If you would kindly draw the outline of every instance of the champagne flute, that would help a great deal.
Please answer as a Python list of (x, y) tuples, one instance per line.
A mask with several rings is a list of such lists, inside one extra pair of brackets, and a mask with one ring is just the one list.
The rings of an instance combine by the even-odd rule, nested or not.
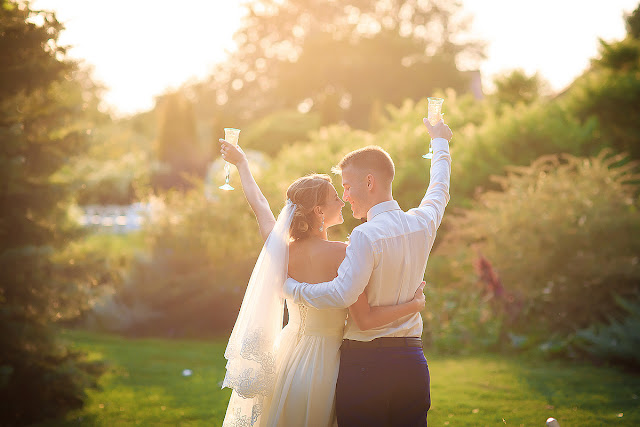
[[(443, 115), (441, 111), (444, 100), (443, 98), (427, 97), (428, 103), (428, 114), (427, 118), (430, 124), (433, 126), (441, 120)], [(430, 142), (429, 151), (428, 153), (422, 156), (423, 158), (430, 159), (433, 157), (433, 149)]]
[[(239, 135), (240, 133), (240, 129), (230, 128), (224, 128), (225, 136), (225, 141), (231, 144), (236, 145), (238, 144)], [(230, 163), (225, 161), (224, 169), (225, 173), (225, 184), (224, 184), (218, 188), (226, 191), (230, 191), (235, 189), (229, 184), (230, 174)]]

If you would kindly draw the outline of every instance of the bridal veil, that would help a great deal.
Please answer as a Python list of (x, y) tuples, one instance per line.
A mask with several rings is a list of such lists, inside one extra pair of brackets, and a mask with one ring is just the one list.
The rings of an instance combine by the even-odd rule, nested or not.
[(227, 361), (225, 378), (222, 386), (233, 389), (223, 426), (250, 426), (259, 425), (260, 417), (273, 392), (276, 375), (276, 340), (283, 326), (284, 299), (282, 293), (282, 287), (287, 277), (289, 232), (296, 206), (288, 199), (277, 219), (276, 224), (266, 240), (255, 266), (248, 284), (238, 317), (229, 340), (225, 353)]

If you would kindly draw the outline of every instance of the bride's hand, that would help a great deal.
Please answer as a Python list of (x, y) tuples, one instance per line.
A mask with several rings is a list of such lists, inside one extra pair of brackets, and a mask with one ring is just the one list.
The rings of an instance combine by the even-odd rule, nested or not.
[(247, 161), (247, 157), (243, 151), (240, 147), (229, 143), (223, 139), (219, 139), (221, 147), (220, 151), (223, 159), (232, 164), (238, 166), (242, 163)]
[(423, 291), (426, 284), (426, 282), (422, 281), (420, 285), (417, 289), (414, 295), (414, 297), (412, 301), (416, 304), (417, 310), (417, 312), (421, 312), (425, 307), (426, 303), (426, 298)]

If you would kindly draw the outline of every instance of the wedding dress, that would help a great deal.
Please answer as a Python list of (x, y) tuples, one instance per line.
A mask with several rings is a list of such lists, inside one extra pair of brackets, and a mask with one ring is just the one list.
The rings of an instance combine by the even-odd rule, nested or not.
[(343, 309), (319, 310), (296, 304), (291, 300), (286, 300), (289, 311), (289, 322), (280, 334), (277, 353), (277, 377), (275, 389), (268, 412), (267, 426), (336, 426), (335, 407), (335, 390), (338, 373), (340, 354), (339, 350), (343, 335), (347, 310)]
[(347, 311), (343, 309), (317, 310), (287, 301), (290, 322), (283, 328), (284, 300), (282, 296), (282, 287), (287, 276), (289, 229), (296, 207), (288, 200), (265, 243), (249, 281), (238, 317), (225, 352), (227, 363), (223, 386), (233, 389), (223, 424), (224, 427), (277, 426), (291, 427), (335, 425), (335, 389), (339, 364), (339, 348), (341, 344)]

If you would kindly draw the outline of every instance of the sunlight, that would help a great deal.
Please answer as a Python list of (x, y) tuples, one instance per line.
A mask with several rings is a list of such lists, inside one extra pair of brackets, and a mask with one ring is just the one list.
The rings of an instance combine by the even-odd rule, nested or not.
[(134, 2), (117, 0), (108, 3), (77, 0), (37, 0), (32, 3), (34, 8), (55, 10), (57, 18), (67, 26), (60, 39), (62, 45), (72, 45), (70, 56), (81, 59), (94, 66), (94, 77), (105, 84), (109, 90), (105, 95), (106, 103), (116, 108), (119, 114), (128, 114), (152, 108), (156, 96), (171, 88), (177, 88), (188, 80), (204, 78), (210, 73), (213, 65), (225, 58), (225, 52), (233, 49), (232, 35), (239, 25), (243, 10), (241, 0), (218, 2), (202, 0), (186, 0), (178, 4), (142, 0)]
[[(32, 7), (56, 11), (57, 17), (67, 26), (60, 39), (62, 45), (71, 45), (70, 55), (94, 66), (94, 78), (108, 86), (104, 101), (119, 114), (129, 114), (153, 108), (154, 97), (191, 79), (205, 78), (216, 63), (224, 60), (226, 53), (234, 48), (233, 34), (240, 24), (246, 0), (209, 1), (205, 0), (186, 0), (180, 3), (161, 3), (150, 0), (127, 1), (117, 0), (108, 3), (77, 0), (33, 0)], [(622, 18), (622, 10), (631, 11), (637, 4), (636, 0), (616, 0), (586, 7), (579, 0), (563, 1), (545, 0), (507, 3), (496, 0), (466, 0), (461, 3), (464, 13), (472, 18), (472, 34), (488, 43), (487, 58), (480, 66), (485, 88), (490, 90), (493, 76), (519, 67), (529, 74), (539, 71), (555, 90), (561, 90), (587, 67), (597, 51), (599, 37), (609, 40), (623, 36), (625, 30)], [(362, 32), (374, 32), (379, 29), (364, 21), (360, 22), (355, 7), (349, 19), (360, 24)], [(548, 28), (569, 28), (560, 39), (557, 31), (544, 31)], [(426, 32), (433, 33), (433, 28), (424, 28)], [(581, 19), (572, 19), (579, 13)], [(234, 82), (237, 88), (242, 82)], [(410, 30), (401, 28), (403, 33)]]
[(622, 15), (623, 11), (631, 12), (637, 5), (637, 0), (613, 0), (606, 3), (586, 3), (579, 0), (544, 0), (521, 2), (505, 2), (498, 0), (463, 0), (463, 10), (467, 13), (473, 15), (473, 34), (488, 43), (487, 54), (488, 58), (481, 66), (484, 87), (490, 89), (492, 77), (511, 69), (520, 68), (529, 74), (539, 71), (544, 78), (548, 80), (554, 90), (562, 90), (588, 67), (590, 59), (596, 55), (599, 45), (598, 38), (609, 40), (622, 38), (626, 34)]

